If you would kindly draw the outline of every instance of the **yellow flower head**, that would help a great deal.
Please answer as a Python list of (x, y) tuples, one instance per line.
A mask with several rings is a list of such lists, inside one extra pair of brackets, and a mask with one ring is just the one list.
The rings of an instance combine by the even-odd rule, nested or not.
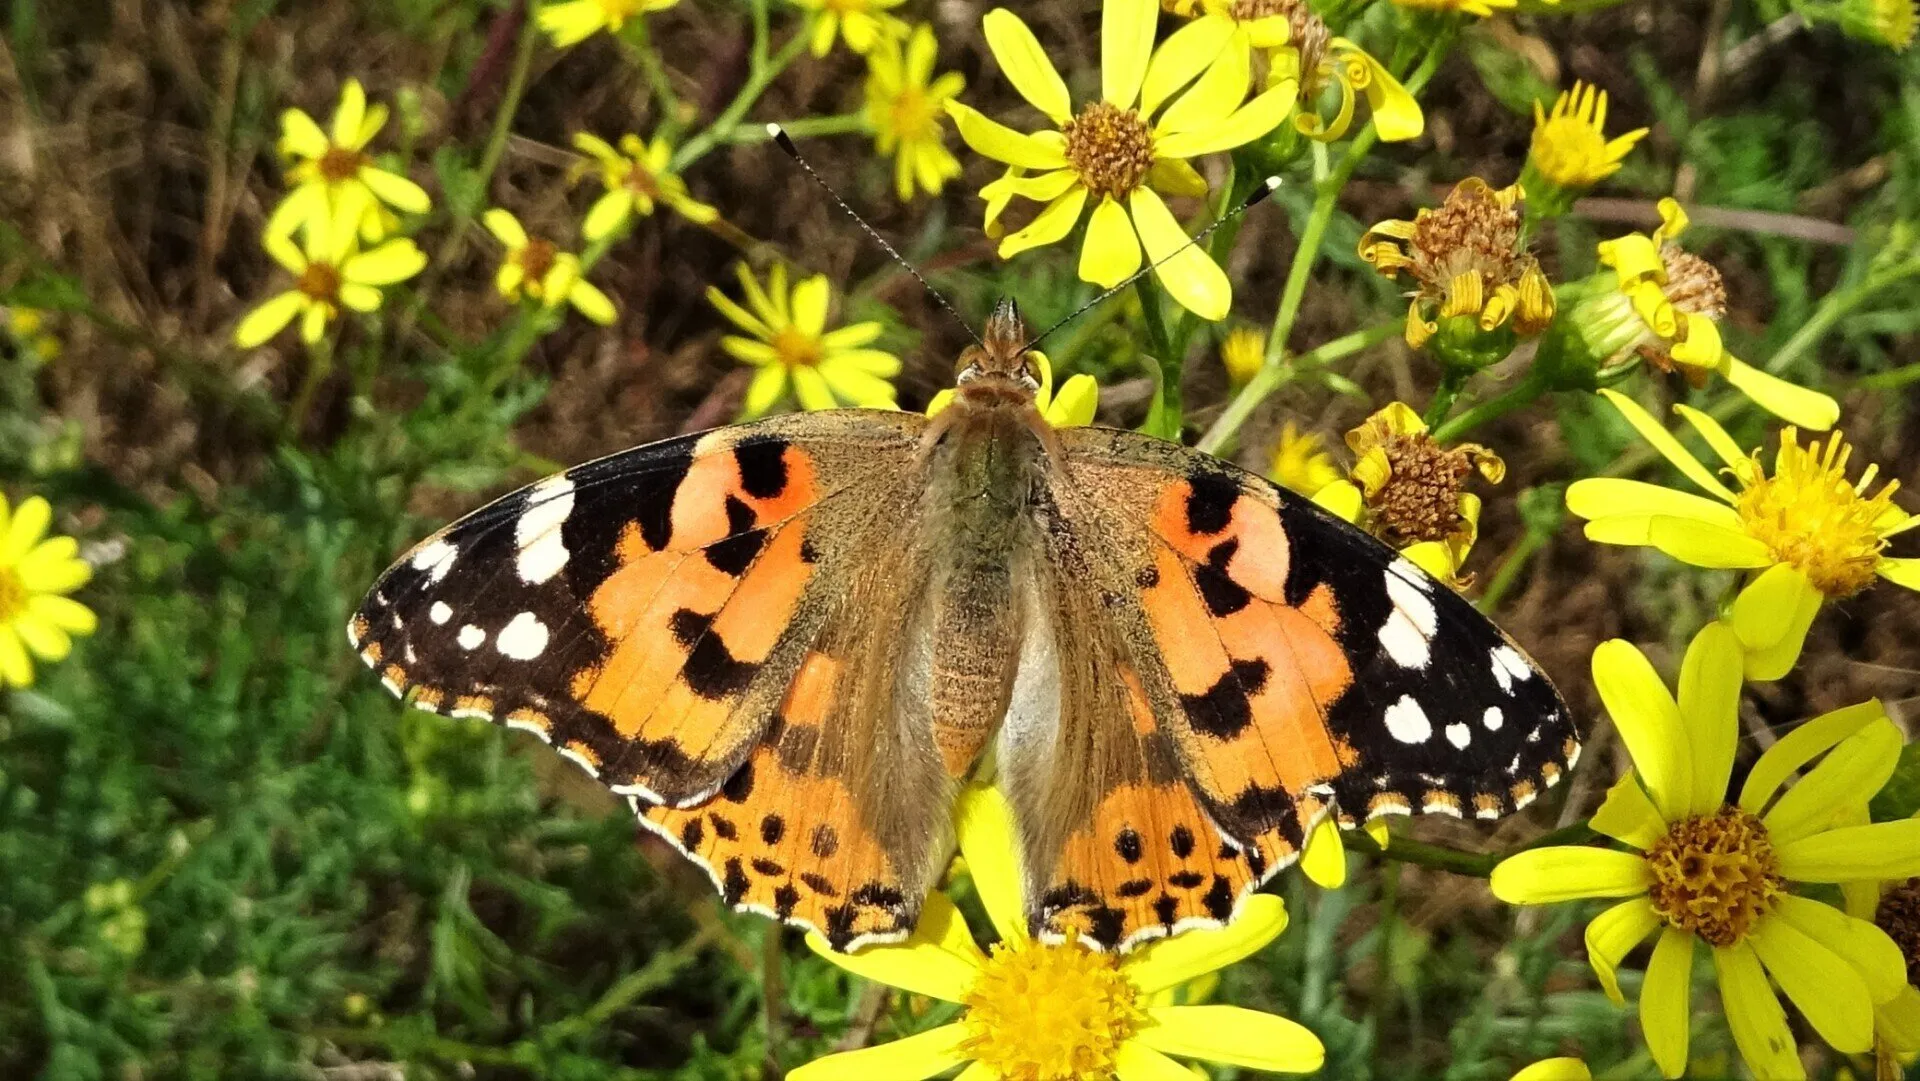
[(1204, 196), (1207, 186), (1187, 159), (1236, 147), (1270, 132), (1283, 121), (1294, 100), (1291, 86), (1265, 92), (1243, 103), (1250, 80), (1247, 57), (1175, 34), (1156, 51), (1153, 46), (1158, 11), (1154, 0), (1104, 0), (1101, 96), (1075, 112), (1065, 83), (1026, 24), (1006, 8), (993, 9), (983, 19), (987, 42), (1004, 74), (1022, 96), (1055, 123), (1058, 129), (1023, 135), (954, 100), (946, 105), (966, 143), (977, 152), (1011, 166), (1006, 176), (981, 189), (987, 204), (985, 229), (998, 236), (1000, 214), (1014, 195), (1046, 204), (1030, 224), (1000, 240), (1001, 258), (1065, 239), (1091, 204), (1079, 265), (1080, 278), (1109, 288), (1141, 268), (1143, 247), (1159, 282), (1177, 302), (1206, 319), (1223, 319), (1231, 305), (1231, 284), (1201, 246), (1193, 245), (1160, 194)]
[(884, 330), (878, 322), (861, 322), (830, 331), (826, 329), (831, 292), (826, 275), (815, 275), (789, 288), (785, 265), (774, 264), (764, 288), (743, 262), (736, 270), (747, 303), (744, 308), (711, 286), (706, 296), (722, 314), (750, 336), (723, 336), (721, 347), (737, 359), (759, 369), (748, 388), (742, 418), (759, 417), (780, 400), (790, 386), (803, 410), (830, 409), (842, 404), (878, 409), (897, 409), (893, 386), (887, 381), (899, 373), (901, 362), (896, 355), (869, 347)]
[(628, 20), (637, 19), (640, 15), (672, 7), (678, 0), (565, 0), (542, 6), (537, 15), (539, 27), (548, 34), (555, 48), (564, 48), (574, 45), (601, 31), (616, 33), (623, 29)]
[[(1847, 800), (1877, 791), (1892, 774), (1902, 737), (1876, 700), (1823, 715), (1789, 732), (1760, 756), (1736, 797), (1727, 791), (1738, 742), (1742, 658), (1738, 638), (1726, 624), (1711, 623), (1693, 640), (1681, 668), (1677, 702), (1643, 654), (1624, 640), (1604, 642), (1593, 654), (1593, 681), (1634, 763), (1590, 822), (1595, 830), (1631, 848), (1543, 847), (1506, 859), (1492, 872), (1492, 892), (1510, 904), (1544, 904), (1587, 898), (1622, 899), (1587, 926), (1588, 956), (1608, 996), (1622, 1002), (1616, 970), (1625, 955), (1655, 931), (1660, 932), (1641, 987), (1640, 1019), (1652, 1056), (1668, 1078), (1686, 1070), (1692, 961), (1699, 943), (1711, 950), (1729, 1027), (1754, 1076), (1784, 1081), (1805, 1076), (1768, 974), (1821, 1037), (1843, 1053), (1864, 1053), (1872, 1042), (1875, 1004), (1894, 997), (1907, 980), (1900, 949), (1871, 923), (1790, 891), (1790, 883), (1829, 883), (1920, 875), (1920, 820), (1835, 826), (1835, 814)], [(1783, 784), (1818, 756), (1822, 760), (1783, 791)]]
[(1555, 311), (1554, 292), (1525, 243), (1518, 185), (1496, 190), (1476, 176), (1458, 183), (1439, 208), (1419, 210), (1412, 221), (1388, 220), (1374, 225), (1360, 238), (1359, 255), (1387, 278), (1406, 273), (1415, 284), (1406, 319), (1406, 341), (1418, 349), (1440, 329), (1439, 321), (1468, 316), (1483, 334), (1511, 323), (1514, 332), (1530, 337), (1550, 325)]
[(377, 311), (384, 299), (380, 287), (395, 284), (420, 273), (427, 259), (410, 238), (392, 239), (370, 250), (359, 251), (352, 231), (334, 232), (323, 221), (309, 224), (304, 249), (284, 235), (267, 234), (263, 242), (270, 255), (296, 278), (293, 286), (250, 311), (235, 328), (235, 343), (244, 348), (255, 348), (273, 337), (297, 317), (301, 318), (301, 336), (309, 346), (318, 343), (343, 307), (365, 313)]
[[(1647, 128), (1636, 129), (1607, 141), (1604, 130), (1608, 104), (1607, 92), (1577, 81), (1571, 89), (1560, 94), (1548, 114), (1537, 100), (1534, 104), (1534, 124), (1528, 164), (1533, 176), (1559, 188), (1584, 190), (1616, 172), (1632, 147), (1649, 133)], [(1522, 187), (1531, 195), (1540, 195), (1535, 186), (1523, 180)]]
[(970, 1062), (968, 1074), (1019, 1081), (1063, 1081), (1115, 1077), (1123, 1081), (1190, 1076), (1171, 1056), (1217, 1061), (1258, 1070), (1298, 1073), (1316, 1071), (1324, 1060), (1324, 1047), (1308, 1030), (1282, 1017), (1231, 1005), (1167, 1005), (1165, 992), (1259, 951), (1286, 927), (1286, 912), (1278, 897), (1252, 894), (1232, 924), (1220, 930), (1193, 930), (1119, 956), (1035, 941), (1027, 935), (1011, 815), (997, 789), (973, 787), (959, 800), (957, 828), (966, 866), (1001, 941), (983, 953), (961, 915), (943, 893), (930, 894), (913, 935), (901, 944), (872, 946), (850, 954), (834, 952), (819, 935), (808, 935), (808, 945), (827, 960), (855, 974), (964, 1007), (959, 1020), (899, 1041), (818, 1059), (788, 1074), (789, 1081), (872, 1081), (876, 1078), (929, 1077)]
[(1839, 6), (1835, 17), (1843, 30), (1856, 38), (1886, 46), (1896, 52), (1904, 52), (1914, 42), (1920, 23), (1920, 4), (1913, 0), (1847, 0)]
[(947, 103), (964, 88), (964, 77), (954, 72), (933, 76), (937, 45), (931, 27), (921, 23), (907, 39), (904, 49), (893, 38), (883, 41), (869, 53), (869, 71), (866, 83), (866, 120), (873, 130), (878, 153), (894, 156), (895, 193), (903, 203), (912, 199), (917, 189), (937, 195), (948, 181), (961, 175), (960, 163), (944, 145), (941, 120)]
[(1892, 504), (1898, 481), (1870, 490), (1879, 468), (1870, 464), (1856, 481), (1846, 477), (1851, 450), (1836, 432), (1824, 444), (1798, 445), (1795, 429), (1785, 429), (1770, 473), (1756, 451), (1745, 453), (1712, 417), (1683, 405), (1675, 407), (1720, 459), (1734, 486), (1727, 486), (1636, 403), (1615, 391), (1602, 391), (1636, 430), (1707, 496), (1692, 494), (1628, 479), (1593, 478), (1577, 481), (1566, 492), (1569, 510), (1587, 520), (1586, 536), (1607, 543), (1651, 546), (1692, 565), (1758, 572), (1733, 606), (1732, 622), (1749, 651), (1749, 679), (1777, 679), (1790, 668), (1822, 599), (1851, 596), (1880, 578), (1920, 591), (1920, 559), (1886, 556), (1888, 538), (1920, 525), (1920, 518)]
[(45, 312), (34, 308), (0, 306), (0, 331), (16, 348), (26, 350), (37, 363), (57, 358), (61, 350), (61, 340), (46, 329), (47, 317)]
[[(1339, 139), (1351, 129), (1358, 97), (1366, 98), (1377, 130), (1383, 141), (1403, 141), (1418, 137), (1424, 129), (1424, 116), (1410, 93), (1374, 58), (1354, 42), (1334, 35), (1304, 0), (1168, 0), (1168, 10), (1197, 20), (1179, 32), (1194, 38), (1194, 44), (1225, 50), (1231, 55), (1253, 52), (1264, 54), (1267, 64), (1266, 86), (1270, 91), (1293, 88), (1304, 104), (1294, 120), (1297, 131), (1321, 142)], [(1330, 120), (1311, 105), (1328, 91), (1338, 92), (1337, 104)]]
[(1311, 497), (1318, 504), (1341, 517), (1360, 524), (1380, 538), (1402, 549), (1404, 556), (1434, 576), (1461, 589), (1467, 582), (1460, 570), (1476, 538), (1482, 500), (1464, 488), (1472, 473), (1495, 485), (1504, 478), (1505, 465), (1497, 455), (1476, 443), (1444, 448), (1432, 439), (1424, 422), (1412, 408), (1398, 401), (1390, 403), (1347, 434), (1346, 440), (1357, 459), (1348, 479), (1325, 485)]
[(907, 35), (907, 24), (889, 12), (903, 0), (791, 0), (795, 5), (810, 13), (810, 48), (816, 57), (826, 56), (837, 37), (843, 38), (850, 50), (857, 54), (869, 55), (877, 43), (896, 42)]
[(1259, 329), (1248, 326), (1239, 326), (1228, 332), (1220, 342), (1219, 351), (1220, 359), (1234, 387), (1243, 386), (1263, 366), (1266, 346), (1266, 337)]
[(483, 217), (485, 225), (505, 248), (501, 265), (496, 276), (496, 288), (503, 297), (513, 301), (527, 296), (549, 309), (567, 302), (589, 319), (602, 325), (612, 325), (617, 314), (611, 300), (600, 290), (585, 279), (581, 261), (577, 255), (561, 251), (550, 241), (529, 236), (515, 216), (503, 209), (492, 208)]
[(1343, 474), (1333, 461), (1320, 434), (1314, 431), (1300, 431), (1292, 420), (1283, 423), (1268, 473), (1271, 479), (1293, 491), (1310, 498), (1328, 485), (1341, 480)]
[(278, 150), (287, 163), (286, 178), (293, 189), (269, 217), (264, 233), (283, 236), (319, 221), (335, 232), (356, 230), (370, 243), (391, 232), (392, 220), (385, 207), (417, 215), (431, 210), (431, 201), (424, 189), (400, 174), (379, 168), (365, 148), (385, 125), (389, 115), (385, 104), (368, 105), (362, 85), (351, 78), (345, 83), (328, 132), (300, 109), (289, 109), (284, 112)]
[(78, 557), (78, 542), (67, 536), (45, 537), (53, 514), (46, 499), (32, 496), (13, 509), (0, 493), (0, 686), (30, 687), (34, 678), (32, 658), (55, 663), (70, 654), (72, 636), (93, 634), (97, 619), (90, 609), (66, 596), (91, 579), (92, 567)]
[(605, 191), (589, 211), (581, 232), (590, 243), (604, 240), (625, 224), (631, 216), (651, 216), (657, 203), (663, 203), (688, 220), (703, 225), (719, 217), (716, 208), (692, 199), (683, 180), (669, 170), (673, 148), (661, 137), (648, 144), (632, 133), (621, 137), (618, 150), (598, 137), (584, 132), (573, 135), (573, 145), (592, 159), (573, 168), (569, 174), (575, 179), (589, 172), (597, 172)]
[(1690, 380), (1703, 383), (1709, 373), (1718, 373), (1757, 404), (1789, 422), (1816, 430), (1826, 430), (1839, 418), (1838, 404), (1829, 396), (1787, 382), (1743, 362), (1724, 347), (1717, 322), (1727, 313), (1727, 298), (1721, 274), (1711, 263), (1674, 243), (1689, 222), (1680, 204), (1669, 198), (1659, 201), (1662, 224), (1650, 234), (1635, 233), (1598, 244), (1599, 262), (1615, 271), (1619, 285), (1616, 294), (1597, 296), (1582, 304), (1573, 318), (1581, 336), (1601, 355), (1636, 354), (1661, 371), (1682, 370)]

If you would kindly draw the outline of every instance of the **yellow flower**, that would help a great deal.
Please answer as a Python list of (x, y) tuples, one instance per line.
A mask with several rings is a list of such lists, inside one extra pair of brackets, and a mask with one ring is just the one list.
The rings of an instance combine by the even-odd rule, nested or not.
[(868, 55), (877, 42), (895, 42), (906, 36), (907, 28), (904, 22), (889, 12), (903, 0), (791, 0), (795, 5), (810, 13), (810, 48), (816, 57), (826, 56), (837, 36), (844, 39), (849, 49), (857, 54)]
[(1504, 478), (1505, 465), (1497, 455), (1476, 443), (1444, 448), (1430, 437), (1425, 423), (1412, 408), (1398, 401), (1388, 404), (1346, 435), (1346, 442), (1357, 457), (1348, 479), (1327, 484), (1314, 494), (1313, 501), (1338, 516), (1363, 525), (1430, 574), (1459, 588), (1468, 583), (1460, 571), (1476, 537), (1482, 500), (1464, 487), (1473, 472), (1495, 485)]
[(49, 503), (39, 496), (27, 498), (16, 508), (10, 508), (5, 495), (0, 493), (0, 686), (30, 687), (34, 678), (32, 657), (54, 663), (70, 655), (73, 635), (91, 635), (96, 628), (96, 617), (90, 609), (66, 596), (90, 580), (92, 568), (77, 556), (79, 543), (67, 536), (45, 537), (52, 515)]
[(1822, 599), (1849, 597), (1880, 578), (1920, 591), (1920, 559), (1886, 556), (1887, 539), (1920, 524), (1920, 519), (1892, 503), (1899, 482), (1891, 480), (1872, 496), (1867, 493), (1879, 469), (1870, 464), (1857, 481), (1847, 481), (1846, 468), (1851, 450), (1836, 432), (1825, 444), (1799, 445), (1793, 428), (1783, 430), (1771, 474), (1762, 464), (1758, 449), (1746, 455), (1712, 417), (1682, 405), (1675, 407), (1718, 456), (1736, 486), (1729, 488), (1634, 401), (1612, 391), (1602, 391), (1639, 433), (1710, 498), (1630, 479), (1592, 478), (1576, 481), (1567, 491), (1567, 508), (1587, 521), (1586, 536), (1604, 543), (1652, 546), (1690, 565), (1758, 571), (1732, 605), (1731, 622), (1748, 652), (1748, 677), (1757, 680), (1777, 679), (1791, 668)]
[(46, 329), (46, 313), (34, 308), (0, 306), (0, 329), (15, 346), (28, 352), (37, 363), (57, 358), (61, 350), (61, 341)]
[(1219, 346), (1219, 356), (1231, 382), (1236, 387), (1242, 386), (1263, 366), (1266, 341), (1265, 336), (1258, 328), (1242, 326), (1229, 331), (1222, 339)]
[(1912, 45), (1920, 24), (1920, 5), (1913, 0), (1847, 0), (1838, 7), (1836, 19), (1844, 31), (1857, 38), (1886, 46), (1897, 52), (1903, 52)]
[(1570, 1057), (1559, 1057), (1537, 1061), (1514, 1074), (1510, 1081), (1593, 1081), (1591, 1072), (1582, 1059)]
[(895, 191), (902, 203), (911, 200), (917, 188), (938, 195), (947, 181), (961, 175), (959, 161), (944, 147), (941, 120), (946, 104), (964, 88), (964, 77), (951, 72), (932, 77), (937, 48), (932, 28), (924, 24), (915, 27), (903, 50), (893, 38), (883, 41), (869, 54), (869, 71), (865, 86), (867, 122), (874, 132), (877, 152), (894, 157)]
[[(1605, 641), (1593, 653), (1593, 681), (1636, 767), (1616, 783), (1590, 825), (1635, 850), (1560, 846), (1532, 849), (1503, 861), (1492, 873), (1491, 890), (1509, 904), (1545, 904), (1588, 898), (1623, 898), (1586, 927), (1589, 959), (1610, 999), (1622, 1003), (1616, 970), (1626, 954), (1656, 930), (1661, 931), (1642, 984), (1639, 1016), (1652, 1056), (1667, 1077), (1680, 1077), (1687, 1066), (1690, 973), (1697, 942), (1710, 946), (1726, 1015), (1736, 1044), (1755, 1076), (1780, 1081), (1804, 1076), (1791, 1032), (1767, 979), (1769, 973), (1823, 1039), (1843, 1053), (1863, 1053), (1872, 1042), (1873, 1006), (1894, 996), (1906, 980), (1900, 949), (1874, 925), (1787, 890), (1790, 882), (1829, 883), (1920, 875), (1920, 820), (1832, 827), (1835, 810), (1860, 793), (1878, 791), (1894, 769), (1902, 737), (1876, 700), (1823, 715), (1786, 734), (1758, 758), (1734, 802), (1726, 792), (1738, 742), (1741, 659), (1739, 643), (1725, 624), (1711, 623), (1692, 641), (1682, 666), (1677, 703), (1643, 654), (1624, 640)], [(1824, 759), (1782, 792), (1784, 782), (1823, 752)]]
[(1242, 104), (1250, 78), (1247, 56), (1207, 48), (1205, 41), (1175, 34), (1157, 50), (1152, 49), (1158, 10), (1153, 0), (1105, 0), (1103, 7), (1101, 96), (1074, 114), (1067, 87), (1026, 24), (1004, 7), (983, 17), (986, 40), (1004, 74), (1020, 94), (1059, 128), (1027, 135), (1004, 126), (955, 100), (946, 104), (968, 146), (1013, 168), (981, 190), (987, 204), (985, 228), (996, 236), (999, 214), (1014, 195), (1046, 204), (1032, 223), (1000, 241), (1001, 258), (1063, 240), (1092, 203), (1079, 263), (1079, 277), (1104, 287), (1114, 286), (1142, 267), (1142, 245), (1160, 283), (1177, 302), (1206, 319), (1223, 319), (1232, 303), (1229, 280), (1201, 246), (1194, 245), (1159, 194), (1205, 195), (1207, 185), (1186, 159), (1234, 148), (1266, 134), (1283, 121), (1294, 99), (1292, 86), (1271, 90)]
[(1596, 297), (1582, 305), (1574, 318), (1581, 334), (1602, 357), (1634, 352), (1663, 372), (1680, 366), (1690, 378), (1702, 381), (1715, 371), (1756, 403), (1790, 423), (1816, 430), (1826, 430), (1838, 419), (1839, 406), (1831, 397), (1787, 382), (1741, 361), (1724, 348), (1717, 322), (1727, 313), (1724, 283), (1718, 270), (1705, 260), (1680, 248), (1675, 241), (1689, 221), (1677, 202), (1667, 197), (1658, 203), (1663, 224), (1650, 235), (1637, 233), (1599, 243), (1599, 260), (1617, 273), (1618, 292)]
[(815, 275), (789, 288), (785, 265), (774, 264), (764, 289), (743, 262), (736, 271), (748, 305), (743, 308), (712, 286), (706, 290), (710, 302), (751, 337), (728, 335), (720, 343), (731, 356), (759, 369), (748, 388), (742, 417), (760, 417), (791, 388), (803, 410), (829, 409), (843, 404), (869, 408), (897, 409), (890, 378), (898, 374), (902, 363), (896, 355), (869, 347), (884, 329), (878, 322), (861, 322), (830, 331), (826, 329), (831, 293), (826, 275)]
[[(1870, 880), (1841, 884), (1848, 915), (1873, 922), (1898, 945), (1906, 966), (1906, 985), (1889, 1000), (1875, 1004), (1875, 1054), (1883, 1065), (1882, 1077), (1902, 1077), (1902, 1064), (1911, 1064), (1920, 1052), (1920, 877), (1901, 880)], [(1842, 815), (1846, 824), (1859, 825), (1870, 823), (1864, 797)]]
[[(1550, 325), (1555, 311), (1554, 292), (1526, 245), (1520, 209), (1521, 189), (1516, 185), (1495, 191), (1482, 179), (1474, 177), (1458, 182), (1438, 209), (1420, 209), (1412, 221), (1390, 219), (1373, 225), (1359, 242), (1360, 257), (1389, 279), (1405, 271), (1416, 284), (1407, 312), (1405, 338), (1415, 349), (1425, 344), (1441, 329), (1440, 321), (1464, 317), (1467, 339), (1508, 325), (1520, 336), (1533, 336)], [(1503, 355), (1511, 348), (1511, 338), (1493, 351)]]
[(310, 345), (318, 343), (343, 306), (363, 313), (377, 310), (384, 299), (379, 287), (395, 284), (419, 273), (427, 259), (410, 238), (392, 239), (371, 250), (358, 251), (353, 232), (334, 232), (323, 221), (315, 221), (307, 228), (305, 250), (295, 245), (289, 237), (270, 233), (263, 238), (265, 248), (272, 257), (297, 278), (293, 287), (265, 301), (246, 315), (236, 328), (234, 339), (244, 349), (264, 344), (297, 317), (302, 319), (301, 336)]
[(1294, 117), (1297, 131), (1322, 142), (1341, 138), (1352, 126), (1357, 96), (1365, 95), (1381, 138), (1388, 142), (1416, 138), (1424, 129), (1424, 116), (1412, 96), (1378, 61), (1352, 41), (1335, 36), (1304, 0), (1174, 0), (1165, 6), (1176, 14), (1193, 17), (1195, 21), (1175, 34), (1193, 36), (1195, 45), (1232, 54), (1264, 52), (1268, 61), (1267, 88), (1295, 87), (1301, 101), (1314, 102), (1328, 89), (1338, 90), (1339, 102), (1331, 122), (1309, 107)]
[(1342, 479), (1343, 474), (1331, 459), (1322, 436), (1317, 431), (1300, 431), (1292, 420), (1283, 423), (1268, 473), (1271, 479), (1293, 491), (1310, 498), (1327, 486)]
[(549, 35), (555, 47), (562, 48), (572, 46), (601, 31), (619, 32), (628, 20), (637, 18), (642, 14), (673, 7), (677, 0), (566, 0), (542, 6), (537, 15), (539, 28)]
[(1230, 1005), (1157, 1005), (1162, 992), (1254, 954), (1279, 934), (1287, 923), (1283, 902), (1268, 894), (1251, 895), (1233, 924), (1223, 929), (1190, 931), (1117, 957), (1072, 945), (1045, 945), (1027, 936), (1011, 814), (996, 789), (975, 787), (964, 793), (957, 811), (959, 842), (984, 907), (1001, 937), (988, 953), (981, 950), (957, 909), (942, 893), (930, 894), (913, 935), (901, 944), (873, 946), (850, 954), (835, 953), (818, 935), (808, 935), (808, 946), (847, 971), (914, 993), (965, 1006), (959, 1020), (895, 1042), (824, 1057), (787, 1074), (790, 1081), (916, 1081), (971, 1062), (961, 1076), (971, 1081), (1073, 1081), (1097, 1078), (1143, 1081), (1192, 1076), (1170, 1056), (1201, 1059), (1245, 1068), (1295, 1073), (1318, 1070), (1325, 1050), (1308, 1030), (1282, 1017)]
[[(1448, 13), (1456, 13), (1481, 17), (1491, 17), (1496, 9), (1509, 10), (1517, 7), (1517, 0), (1393, 0), (1396, 5), (1410, 9)], [(1554, 0), (1546, 0), (1550, 5)]]
[(508, 300), (517, 300), (524, 295), (551, 309), (567, 302), (589, 319), (602, 325), (612, 325), (617, 314), (612, 302), (603, 292), (586, 280), (579, 256), (558, 250), (553, 243), (544, 239), (529, 237), (516, 217), (505, 209), (492, 208), (483, 217), (486, 226), (506, 249), (496, 277), (496, 288)]
[(264, 231), (270, 235), (287, 235), (318, 220), (334, 231), (358, 230), (369, 243), (392, 231), (385, 206), (416, 215), (432, 209), (427, 191), (400, 174), (379, 168), (365, 148), (385, 125), (389, 114), (385, 104), (368, 105), (360, 82), (350, 78), (344, 85), (328, 133), (302, 110), (290, 108), (283, 113), (279, 152), (288, 163), (286, 178), (294, 188), (270, 216)]
[[(1037, 350), (1029, 350), (1027, 356), (1034, 358), (1039, 370), (1039, 385), (1035, 392), (1035, 406), (1049, 424), (1055, 428), (1091, 425), (1098, 405), (1098, 386), (1094, 377), (1083, 373), (1071, 377), (1060, 387), (1057, 395), (1053, 391), (1051, 363), (1046, 354)], [(930, 418), (949, 406), (956, 392), (952, 387), (934, 394), (925, 411)]]
[(1608, 102), (1606, 91), (1577, 81), (1570, 90), (1561, 93), (1548, 114), (1537, 100), (1534, 104), (1534, 126), (1527, 165), (1530, 175), (1523, 174), (1521, 186), (1531, 199), (1544, 196), (1543, 184), (1528, 182), (1534, 180), (1566, 189), (1587, 189), (1616, 172), (1634, 145), (1648, 134), (1648, 128), (1636, 129), (1607, 141), (1604, 131)]
[(609, 237), (633, 215), (652, 215), (656, 202), (664, 203), (692, 222), (703, 225), (718, 218), (718, 210), (691, 198), (682, 179), (668, 170), (673, 150), (664, 138), (656, 137), (649, 145), (632, 133), (621, 137), (618, 151), (599, 137), (586, 133), (575, 133), (572, 144), (594, 160), (574, 167), (573, 177), (597, 170), (605, 191), (589, 211), (582, 228), (583, 237), (594, 243)]

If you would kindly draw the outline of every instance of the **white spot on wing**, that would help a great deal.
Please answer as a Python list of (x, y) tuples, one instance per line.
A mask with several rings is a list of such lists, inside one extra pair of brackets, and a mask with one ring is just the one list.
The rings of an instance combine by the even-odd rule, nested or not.
[(1471, 732), (1467, 725), (1460, 723), (1456, 723), (1446, 726), (1445, 734), (1449, 742), (1457, 748), (1463, 750), (1468, 747), (1471, 740)]
[(1403, 668), (1424, 669), (1431, 659), (1431, 640), (1437, 627), (1437, 612), (1432, 601), (1420, 587), (1406, 579), (1393, 565), (1384, 574), (1386, 588), (1394, 608), (1378, 632), (1379, 641), (1390, 657)]
[(549, 640), (549, 629), (530, 612), (521, 612), (495, 635), (495, 649), (507, 657), (518, 660), (530, 660), (540, 655), (545, 649)]
[(429, 610), (429, 617), (435, 625), (444, 625), (451, 619), (452, 609), (443, 601), (435, 601)]
[(1410, 695), (1403, 695), (1398, 701), (1388, 706), (1383, 715), (1389, 732), (1398, 741), (1409, 744), (1421, 743), (1431, 738), (1433, 731), (1431, 723), (1420, 704)]
[(458, 549), (442, 539), (435, 539), (422, 547), (415, 553), (410, 564), (417, 570), (425, 571), (431, 582), (438, 583), (444, 579), (451, 568), (458, 554)]
[(1510, 646), (1503, 644), (1493, 648), (1490, 652), (1492, 672), (1502, 691), (1511, 694), (1514, 682), (1530, 679), (1534, 673), (1531, 665), (1515, 650)]
[(472, 624), (467, 624), (462, 627), (457, 635), (456, 641), (463, 649), (472, 650), (478, 647), (485, 641), (486, 633), (480, 628)]
[(1500, 730), (1504, 722), (1503, 712), (1498, 706), (1487, 708), (1483, 716), (1483, 724), (1489, 732)]
[(553, 577), (566, 564), (569, 554), (564, 544), (561, 527), (572, 511), (575, 499), (573, 483), (563, 474), (537, 484), (529, 494), (529, 505), (516, 522), (517, 572), (522, 581), (531, 584), (543, 583)]

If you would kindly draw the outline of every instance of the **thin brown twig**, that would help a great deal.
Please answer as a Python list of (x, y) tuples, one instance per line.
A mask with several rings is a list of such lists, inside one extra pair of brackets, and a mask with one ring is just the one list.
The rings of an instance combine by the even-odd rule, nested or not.
[(845, 1031), (834, 1049), (840, 1052), (855, 1050), (866, 1047), (891, 1001), (893, 990), (884, 984), (870, 983), (864, 990)]
[[(1789, 213), (1689, 205), (1685, 209), (1695, 225), (1755, 234), (1778, 236), (1837, 246), (1850, 246), (1855, 240), (1855, 230), (1837, 222)], [(1651, 226), (1659, 224), (1657, 205), (1647, 200), (1588, 196), (1575, 202), (1572, 213), (1589, 220)]]

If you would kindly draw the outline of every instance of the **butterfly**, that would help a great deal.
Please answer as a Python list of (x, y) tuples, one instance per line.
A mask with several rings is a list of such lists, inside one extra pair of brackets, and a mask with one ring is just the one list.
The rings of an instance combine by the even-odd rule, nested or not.
[(1035, 406), (1037, 362), (1014, 304), (1002, 301), (979, 342), (961, 355), (952, 405), (935, 416), (864, 409), (799, 413), (662, 441), (575, 467), (502, 498), (430, 536), (383, 573), (349, 624), (350, 643), (392, 691), (437, 714), (488, 719), (533, 733), (627, 800), (640, 822), (708, 872), (725, 903), (816, 931), (838, 950), (903, 938), (950, 860), (952, 803), (968, 780), (991, 777), (1013, 810), (1030, 929), (1043, 940), (1121, 951), (1162, 935), (1229, 922), (1243, 898), (1299, 856), (1308, 834), (1328, 814), (1347, 827), (1389, 813), (1495, 818), (1525, 807), (1574, 763), (1578, 726), (1543, 672), (1470, 603), (1364, 532), (1252, 474), (1196, 450), (1127, 430), (1051, 427)]

